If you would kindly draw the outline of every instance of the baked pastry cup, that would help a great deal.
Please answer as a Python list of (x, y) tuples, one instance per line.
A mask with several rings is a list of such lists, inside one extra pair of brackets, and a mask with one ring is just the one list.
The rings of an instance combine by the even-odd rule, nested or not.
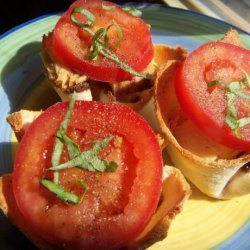
[[(162, 132), (165, 138), (167, 146), (166, 147), (168, 154), (174, 166), (180, 169), (185, 176), (191, 182), (202, 192), (211, 197), (219, 199), (229, 199), (238, 196), (250, 193), (250, 153), (237, 151), (218, 144), (206, 136), (196, 128), (194, 124), (186, 118), (181, 109), (176, 98), (174, 87), (174, 76), (181, 60), (168, 60), (164, 67), (158, 72), (155, 83), (155, 93), (154, 91), (155, 101), (156, 115)], [(223, 41), (228, 42), (236, 42), (240, 45), (237, 32), (232, 30), (227, 33)]]
[(62, 101), (66, 101), (70, 99), (72, 92), (76, 92), (76, 99), (81, 100), (94, 100), (106, 102), (118, 102), (129, 106), (136, 111), (141, 111), (153, 97), (153, 88), (156, 75), (159, 69), (168, 59), (172, 57), (171, 52), (168, 48), (168, 46), (162, 45), (154, 45), (154, 56), (150, 64), (146, 67), (142, 73), (148, 74), (149, 78), (145, 78), (134, 76), (132, 79), (116, 83), (111, 83), (96, 81), (90, 78), (85, 75), (81, 75), (65, 67), (54, 61), (49, 48), (51, 41), (50, 42), (51, 33), (46, 36), (43, 36), (43, 40), (41, 52), (41, 56), (45, 75), (51, 86), (56, 92), (58, 94)]

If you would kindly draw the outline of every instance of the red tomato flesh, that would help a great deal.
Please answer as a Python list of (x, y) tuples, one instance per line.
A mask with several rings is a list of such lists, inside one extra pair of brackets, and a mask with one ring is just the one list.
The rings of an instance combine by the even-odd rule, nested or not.
[[(91, 172), (86, 170), (75, 168), (59, 171), (59, 183), (67, 190), (81, 196), (82, 188), (76, 185), (76, 179), (83, 179), (89, 187), (82, 202), (77, 205), (67, 205), (39, 183), (44, 170), (51, 166), (51, 156), (56, 132), (63, 119), (68, 107), (68, 103), (58, 103), (43, 112), (30, 126), (24, 136), (19, 146), (14, 166), (13, 185), (14, 194), (19, 208), (27, 222), (40, 236), (52, 244), (67, 249), (111, 249), (124, 246), (142, 231), (154, 213), (158, 204), (162, 185), (162, 160), (160, 147), (153, 131), (144, 119), (129, 108), (124, 106), (108, 103), (76, 101), (74, 110), (67, 133), (79, 146), (83, 150), (89, 147), (91, 142), (111, 135), (115, 136), (101, 155), (107, 160), (114, 160), (119, 166), (115, 172)], [(65, 148), (61, 159), (62, 163), (69, 158)]]
[[(234, 45), (221, 42), (210, 42), (201, 46), (190, 54), (181, 65), (176, 75), (175, 84), (176, 95), (181, 106), (188, 118), (192, 121), (205, 133), (216, 141), (229, 147), (245, 151), (250, 151), (250, 126), (247, 125), (239, 130), (241, 138), (225, 123), (225, 118), (228, 107), (228, 102), (225, 87), (216, 85), (213, 89), (208, 87), (209, 82), (217, 80), (221, 80), (229, 84), (234, 81), (238, 81), (244, 78), (244, 71), (250, 74), (250, 51)], [(245, 117), (250, 117), (250, 100), (240, 98), (236, 97), (235, 104), (237, 108), (237, 119)]]
[[(113, 49), (112, 49), (119, 37), (117, 29), (113, 25), (108, 32), (109, 46), (114, 54), (118, 56), (121, 61), (126, 63), (136, 71), (141, 72), (151, 61), (153, 57), (153, 46), (149, 28), (141, 18), (133, 16), (112, 3), (105, 2), (105, 5), (109, 5), (114, 6), (114, 9), (109, 10), (105, 10), (102, 5), (102, 1), (96, 0), (92, 1), (88, 0), (84, 1), (79, 0), (73, 3), (65, 14), (60, 19), (56, 25), (53, 34), (53, 53), (56, 60), (63, 65), (80, 74), (86, 75), (92, 79), (100, 81), (111, 82), (119, 82), (123, 80), (130, 79), (132, 76), (120, 68), (118, 64), (101, 55), (97, 59), (93, 60), (89, 59), (88, 55), (92, 41), (92, 37), (76, 25), (70, 20), (71, 13), (74, 8), (79, 7), (85, 8), (95, 16), (96, 20), (91, 27), (91, 29), (94, 33), (101, 28), (106, 28), (111, 25), (118, 24), (122, 30), (122, 39), (119, 45)], [(79, 22), (84, 23), (86, 18), (81, 14), (74, 14), (74, 16)]]

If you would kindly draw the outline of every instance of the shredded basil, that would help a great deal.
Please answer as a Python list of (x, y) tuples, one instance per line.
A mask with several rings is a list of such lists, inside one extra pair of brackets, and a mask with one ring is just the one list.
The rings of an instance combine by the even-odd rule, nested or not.
[[(96, 59), (96, 58), (101, 52), (104, 46), (107, 46), (100, 43), (100, 38), (104, 36), (105, 38), (106, 36), (107, 30), (104, 28), (100, 28), (100, 29), (96, 31), (96, 32), (92, 37), (92, 44), (90, 48), (89, 57), (90, 60)], [(108, 43), (107, 41), (104, 43)]]
[(250, 95), (243, 92), (243, 90), (245, 87), (249, 87), (247, 85), (247, 81), (244, 81), (244, 79), (238, 82), (233, 82), (229, 84), (228, 89), (237, 96), (241, 97), (241, 98), (250, 100)]
[[(66, 145), (70, 158), (71, 159), (72, 159), (80, 154), (81, 152), (77, 144), (62, 131), (60, 129), (57, 134), (57, 136), (61, 141), (62, 143)], [(59, 163), (58, 161), (58, 163), (57, 166)], [(55, 166), (57, 165), (52, 165)]]
[(250, 88), (250, 76), (246, 73), (248, 72), (243, 71), (243, 73), (245, 77), (243, 80), (244, 80), (246, 86)]
[(91, 171), (98, 171), (103, 172), (108, 170), (109, 171), (113, 169), (114, 172), (118, 166), (116, 163), (112, 162), (108, 162), (99, 158), (98, 156), (99, 154), (108, 144), (111, 141), (112, 137), (107, 137), (102, 140), (96, 141), (93, 146), (88, 150), (82, 152), (77, 156), (69, 161), (64, 163), (57, 166), (54, 166), (48, 169), (55, 171), (76, 167), (84, 169)]
[[(91, 12), (84, 8), (78, 7), (77, 7), (73, 9), (71, 13), (70, 18), (73, 23), (78, 24), (76, 25), (82, 28), (90, 27), (95, 21), (96, 19), (95, 17)], [(75, 13), (78, 13), (84, 15), (88, 20), (84, 23), (82, 23), (78, 22), (74, 16)]]
[(242, 118), (238, 120), (238, 128), (241, 128), (245, 126), (246, 125), (250, 124), (250, 117), (244, 117), (246, 118)]
[(114, 9), (116, 7), (113, 5), (105, 5), (105, 4), (102, 0), (102, 8), (105, 10), (110, 11)]
[[(66, 132), (67, 128), (71, 118), (76, 97), (76, 95), (73, 91), (69, 104), (69, 107), (66, 113), (65, 117), (60, 126), (57, 132), (53, 151), (52, 156), (52, 166), (55, 166), (59, 164), (63, 148), (63, 144), (61, 140), (59, 138), (61, 134)], [(58, 183), (59, 179), (58, 173), (56, 172), (54, 172), (54, 182), (57, 183)]]
[(50, 191), (55, 194), (58, 198), (62, 200), (68, 204), (73, 204), (75, 205), (81, 203), (85, 194), (88, 189), (89, 188), (87, 184), (81, 180), (79, 180), (78, 179), (77, 184), (82, 186), (84, 190), (82, 197), (80, 199), (74, 194), (66, 191), (59, 185), (49, 180), (45, 179), (42, 179), (41, 178), (40, 183)]
[(120, 61), (119, 57), (112, 53), (110, 53), (110, 51), (103, 49), (101, 52), (101, 54), (105, 56), (107, 58), (117, 63), (120, 67), (120, 68), (129, 73), (135, 76), (146, 78), (150, 78), (150, 75), (148, 74), (143, 74), (138, 72), (134, 70), (127, 64), (121, 61)]
[[(121, 42), (123, 39), (123, 35), (122, 31), (121, 26), (114, 22), (114, 23), (108, 26), (107, 31), (104, 38), (104, 46), (107, 50), (109, 48), (114, 49), (118, 46), (119, 46)], [(109, 46), (108, 42), (108, 38), (107, 34), (109, 29), (113, 27), (115, 27), (116, 30), (118, 35), (118, 38), (115, 44), (111, 47)]]
[[(90, 49), (89, 58), (93, 60), (94, 59), (100, 54), (114, 62), (122, 69), (127, 72), (135, 76), (136, 76), (144, 78), (150, 78), (149, 74), (144, 74), (136, 71), (130, 66), (126, 63), (121, 61), (119, 57), (114, 53), (113, 53), (109, 47), (107, 47), (108, 42), (107, 39), (108, 39), (107, 34), (108, 29), (114, 25), (116, 27), (118, 34), (119, 38), (115, 46), (117, 46), (121, 43), (122, 37), (122, 30), (119, 25), (114, 23), (110, 26), (106, 28), (101, 28), (95, 32), (94, 32), (90, 28), (92, 24), (93, 24), (95, 19), (91, 16), (95, 16), (92, 13), (85, 9), (80, 7), (77, 7), (71, 11), (71, 21), (76, 25), (81, 28), (85, 31), (89, 33), (89, 34), (93, 39), (92, 38), (93, 41)], [(74, 13), (79, 13), (84, 15), (89, 19), (87, 22), (83, 23), (78, 22), (74, 17)]]
[(226, 123), (230, 128), (230, 129), (234, 131), (237, 130), (238, 125), (237, 124), (237, 119), (234, 113), (234, 111), (231, 111), (233, 110), (229, 108), (226, 113), (225, 119)]
[(243, 91), (238, 90), (234, 90), (233, 92), (235, 95), (240, 97), (244, 99), (250, 100), (250, 95), (242, 92)]
[(239, 97), (248, 100), (250, 100), (250, 93), (245, 93), (244, 90), (246, 88), (250, 88), (250, 76), (244, 71), (243, 70), (244, 76), (244, 78), (238, 81), (236, 81), (229, 83), (229, 84), (222, 80), (215, 80), (207, 83), (207, 86), (210, 87), (217, 85), (222, 85), (226, 90), (228, 108), (225, 117), (225, 122), (228, 126), (235, 134), (238, 138), (242, 138), (242, 136), (239, 132), (239, 129), (249, 124), (250, 124), (250, 117), (246, 117), (238, 119), (237, 114), (237, 109), (234, 102), (236, 97)]
[(142, 15), (142, 11), (141, 11), (134, 7), (130, 6), (125, 6), (127, 7), (122, 7), (123, 10), (128, 12), (129, 13), (134, 16), (140, 17)]
[(83, 200), (86, 193), (89, 189), (89, 187), (86, 182), (85, 182), (82, 180), (78, 179), (77, 182), (78, 185), (82, 186), (84, 191), (81, 197), (78, 202), (79, 205)]
[(229, 91), (228, 90), (226, 94), (227, 96), (228, 110), (233, 117), (237, 117), (237, 111), (236, 107), (234, 103), (235, 97), (234, 93), (233, 93)]
[[(142, 15), (142, 11), (141, 11), (138, 9), (134, 7), (130, 6), (124, 6), (126, 7), (121, 7), (123, 10), (129, 13), (134, 16), (137, 16), (138, 17)], [(116, 6), (112, 5), (105, 5), (105, 4), (102, 0), (102, 8), (107, 11), (109, 11), (114, 10)]]

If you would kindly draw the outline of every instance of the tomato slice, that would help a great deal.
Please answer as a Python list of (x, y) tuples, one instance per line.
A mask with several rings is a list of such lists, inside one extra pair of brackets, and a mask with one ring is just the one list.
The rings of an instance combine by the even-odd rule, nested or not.
[[(111, 27), (107, 32), (109, 48), (120, 60), (125, 63), (138, 72), (142, 71), (151, 61), (153, 57), (153, 46), (149, 28), (141, 18), (133, 16), (128, 12), (123, 10), (118, 6), (112, 3), (104, 2), (105, 5), (115, 7), (107, 9), (103, 7), (103, 1), (97, 0), (90, 0), (82, 1), (80, 0), (73, 3), (65, 14), (59, 20), (54, 29), (53, 36), (53, 52), (54, 56), (58, 62), (78, 73), (86, 75), (95, 80), (110, 82), (119, 82), (123, 80), (129, 79), (133, 76), (121, 69), (119, 65), (104, 56), (100, 55), (94, 60), (89, 59), (89, 53), (92, 42), (92, 38), (89, 33), (80, 28), (71, 21), (70, 17), (73, 9), (77, 7), (83, 8), (87, 10), (95, 16), (95, 20), (90, 28), (94, 33), (101, 28)], [(73, 15), (79, 22), (84, 23), (88, 20), (84, 15), (79, 13)], [(122, 37), (117, 47), (116, 44), (119, 39), (119, 32), (117, 28), (118, 25), (122, 31)]]
[[(13, 185), (14, 194), (19, 208), (25, 219), (40, 236), (55, 246), (67, 249), (111, 249), (125, 246), (129, 241), (134, 239), (145, 227), (157, 208), (162, 186), (162, 159), (160, 147), (154, 133), (146, 121), (140, 116), (129, 108), (121, 105), (107, 103), (76, 101), (72, 117), (66, 134), (77, 143), (82, 150), (88, 148), (90, 143), (111, 135), (115, 137), (101, 154), (106, 158), (114, 161), (119, 165), (115, 172), (94, 172), (73, 167), (69, 169), (59, 171), (59, 184), (67, 190), (70, 190), (80, 196), (82, 191), (76, 183), (77, 179), (84, 180), (89, 187), (82, 202), (76, 205), (67, 205), (39, 183), (44, 170), (51, 165), (51, 158), (56, 132), (65, 115), (68, 105), (67, 103), (57, 103), (42, 113), (30, 126), (24, 136), (19, 146), (14, 166)], [(66, 150), (64, 150), (61, 160), (63, 162), (69, 157)]]
[[(250, 75), (250, 51), (234, 45), (221, 42), (210, 42), (201, 46), (190, 54), (181, 65), (176, 75), (175, 84), (176, 95), (181, 106), (188, 118), (192, 121), (205, 133), (216, 141), (229, 147), (245, 151), (250, 151), (250, 125), (246, 123), (244, 126), (236, 130), (236, 123), (241, 119), (247, 120), (250, 116), (250, 98), (243, 98), (234, 93), (231, 102), (229, 95), (232, 96), (229, 89), (235, 81), (238, 86), (241, 81), (247, 81), (244, 72)], [(245, 82), (245, 86), (239, 91), (249, 97), (249, 84)], [(227, 115), (235, 112), (233, 121), (235, 126), (230, 125), (230, 121)], [(211, 88), (211, 83), (215, 83)]]

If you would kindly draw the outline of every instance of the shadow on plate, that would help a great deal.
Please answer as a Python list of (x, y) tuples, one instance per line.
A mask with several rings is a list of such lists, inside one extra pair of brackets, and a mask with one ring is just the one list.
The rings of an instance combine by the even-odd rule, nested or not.
[(211, 202), (215, 202), (219, 200), (208, 196), (204, 194), (197, 188), (192, 184), (189, 181), (190, 187), (191, 185), (192, 193), (190, 199), (195, 200), (205, 200)]
[(17, 142), (1, 142), (0, 145), (0, 159), (1, 157), (0, 166), (0, 176), (7, 173), (11, 173), (13, 171), (14, 157), (18, 144)]
[[(28, 250), (35, 250), (38, 248), (35, 248), (32, 244), (9, 220), (3, 213), (0, 208), (0, 249), (7, 250), (19, 250), (23, 249)], [(11, 143), (4, 142), (5, 143), (0, 143), (0, 149), (1, 155), (5, 156), (4, 152), (10, 152), (11, 150), (11, 154), (8, 158), (12, 158), (12, 154), (13, 156), (18, 143), (13, 142)], [(6, 164), (5, 163), (1, 161), (0, 170), (1, 168), (1, 175), (3, 170), (5, 174), (6, 173), (8, 172), (8, 173), (12, 172), (13, 167), (12, 166), (2, 166), (2, 164)], [(12, 159), (8, 159), (10, 163), (11, 161), (12, 163)]]
[(21, 249), (30, 250), (37, 250), (37, 248), (10, 222), (0, 210), (0, 243), (1, 249), (8, 250), (23, 250)]
[(41, 78), (42, 72), (42, 66), (41, 59), (39, 53), (41, 46), (41, 42), (33, 42), (22, 46), (12, 58), (11, 57), (4, 67), (1, 73), (1, 80), (2, 86), (8, 98), (9, 103), (10, 107), (9, 108), (9, 112), (15, 111), (20, 105), (22, 103), (26, 93), (30, 93), (30, 90), (35, 87), (35, 83)]

